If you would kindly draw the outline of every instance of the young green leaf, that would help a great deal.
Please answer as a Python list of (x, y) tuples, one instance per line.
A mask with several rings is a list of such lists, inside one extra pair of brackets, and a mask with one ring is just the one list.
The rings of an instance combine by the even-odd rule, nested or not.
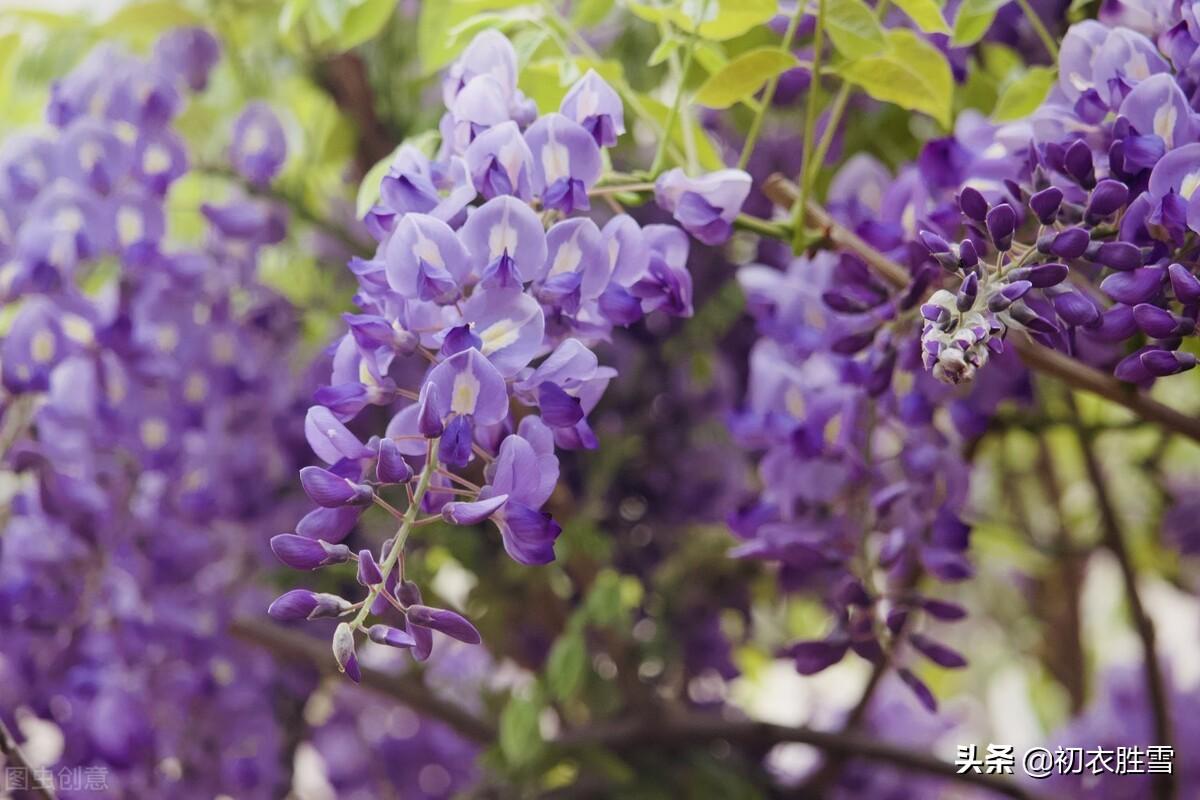
[(587, 674), (587, 647), (582, 635), (576, 632), (566, 634), (557, 640), (548, 657), (546, 671), (547, 686), (554, 697), (560, 700), (565, 700), (575, 695), (582, 686)]
[(827, 0), (825, 21), (826, 29), (837, 51), (849, 60), (880, 53), (886, 46), (883, 30), (873, 13), (863, 0)]
[(797, 62), (795, 56), (773, 47), (763, 47), (741, 54), (712, 75), (701, 85), (694, 98), (696, 103), (712, 108), (722, 109), (752, 97), (768, 80), (795, 66)]
[(895, 4), (923, 31), (929, 33), (944, 33), (949, 34), (951, 31), (945, 19), (940, 6), (935, 0), (895, 0)]
[(509, 700), (500, 717), (498, 739), (501, 752), (509, 764), (519, 767), (534, 761), (544, 746), (539, 726), (540, 707), (532, 701), (514, 697)]
[(1010, 83), (1003, 89), (992, 113), (992, 119), (996, 122), (1008, 122), (1026, 117), (1038, 108), (1049, 93), (1056, 79), (1057, 73), (1053, 67), (1034, 66), (1028, 69), (1026, 73)]
[(951, 44), (957, 47), (969, 46), (979, 41), (990, 27), (999, 9), (1005, 5), (1010, 0), (964, 0), (957, 13), (954, 22)]
[(333, 41), (333, 46), (342, 51), (348, 50), (373, 38), (379, 33), (391, 18), (396, 8), (395, 0), (365, 0), (348, 9), (342, 18), (340, 27)]
[(840, 72), (844, 79), (859, 86), (875, 99), (896, 104), (903, 108), (929, 114), (945, 128), (950, 128), (953, 81), (951, 70), (944, 54), (911, 30), (895, 29), (887, 31), (888, 50), (880, 54), (859, 59), (841, 67)]

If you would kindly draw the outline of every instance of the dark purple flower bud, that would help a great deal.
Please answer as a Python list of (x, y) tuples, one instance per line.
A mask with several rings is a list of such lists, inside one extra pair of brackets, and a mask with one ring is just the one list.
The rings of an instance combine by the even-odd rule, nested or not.
[(855, 314), (865, 312), (873, 306), (861, 298), (844, 291), (831, 290), (822, 293), (822, 299), (829, 308), (840, 313)]
[(440, 437), (444, 431), (444, 425), (442, 419), (437, 410), (440, 405), (440, 399), (437, 387), (434, 383), (428, 382), (422, 387), (419, 399), (418, 422), (418, 431), (425, 437), (430, 439)]
[(964, 269), (970, 269), (976, 266), (979, 262), (979, 257), (974, 242), (970, 239), (964, 239), (959, 245), (959, 261)]
[(1141, 330), (1153, 338), (1164, 339), (1180, 333), (1186, 332), (1186, 328), (1170, 311), (1148, 303), (1142, 303), (1135, 306), (1133, 310), (1134, 319)]
[(307, 495), (318, 505), (328, 508), (334, 508), (354, 504), (370, 503), (374, 493), (369, 487), (356, 484), (326, 469), (311, 466), (301, 469), (300, 476), (302, 486)]
[(546, 424), (553, 428), (567, 428), (572, 427), (584, 417), (580, 399), (570, 395), (554, 382), (544, 382), (538, 386), (538, 403), (542, 419)]
[(1121, 360), (1114, 369), (1114, 376), (1119, 380), (1136, 384), (1144, 383), (1152, 379), (1153, 375), (1142, 361), (1141, 356), (1154, 350), (1155, 348), (1143, 347)]
[(412, 479), (414, 473), (411, 467), (403, 457), (395, 440), (388, 438), (380, 440), (376, 473), (377, 480), (384, 484), (397, 484), (406, 483)]
[(1140, 359), (1141, 364), (1145, 370), (1155, 377), (1163, 377), (1189, 370), (1195, 367), (1197, 362), (1196, 356), (1186, 352), (1154, 349), (1141, 354)]
[(1125, 204), (1129, 196), (1128, 187), (1119, 181), (1111, 179), (1104, 179), (1092, 190), (1086, 212), (1087, 218), (1097, 220), (1110, 216)]
[(1051, 300), (1056, 313), (1068, 324), (1074, 326), (1084, 326), (1091, 325), (1100, 320), (1100, 310), (1092, 299), (1083, 293), (1069, 290), (1055, 295)]
[(907, 623), (909, 613), (907, 609), (893, 607), (889, 611), (886, 618), (886, 625), (893, 635), (897, 634), (904, 628)]
[(837, 340), (831, 345), (831, 350), (836, 353), (843, 355), (852, 355), (860, 352), (871, 344), (874, 340), (877, 330), (874, 328), (860, 333), (848, 335)]
[(1102, 313), (1099, 324), (1089, 329), (1089, 335), (1097, 340), (1107, 342), (1116, 342), (1125, 340), (1134, 334), (1138, 328), (1133, 317), (1131, 306), (1119, 304)]
[(377, 624), (368, 629), (368, 638), (376, 643), (398, 648), (410, 648), (416, 646), (416, 639), (408, 632), (388, 625)]
[(1042, 225), (1051, 225), (1056, 217), (1063, 198), (1063, 192), (1058, 188), (1052, 186), (1036, 193), (1029, 199), (1029, 206)]
[(438, 444), (438, 458), (445, 464), (456, 467), (462, 467), (469, 463), (471, 456), (474, 425), (471, 415), (459, 415), (453, 417), (447, 426)]
[(1116, 301), (1130, 306), (1150, 301), (1160, 295), (1166, 271), (1160, 267), (1146, 267), (1125, 272), (1117, 272), (1110, 275), (1101, 282), (1100, 290)]
[(1089, 146), (1082, 140), (1076, 140), (1067, 150), (1064, 156), (1064, 167), (1067, 174), (1085, 188), (1091, 188), (1095, 181), (1093, 156)]
[(408, 606), (405, 611), (408, 621), (412, 625), (436, 630), (468, 644), (480, 644), (481, 638), (477, 630), (467, 619), (452, 611), (444, 609), (438, 609), (418, 604)]
[(307, 538), (320, 539), (335, 543), (340, 542), (346, 538), (361, 515), (363, 510), (361, 506), (345, 506), (336, 508), (328, 508), (320, 507), (306, 514), (296, 525), (296, 534)]
[(1003, 311), (1026, 294), (1032, 287), (1032, 283), (1027, 280), (1017, 280), (1006, 285), (991, 295), (988, 300), (988, 308), (993, 312)]
[(332, 642), (333, 652), (340, 671), (346, 674), (356, 683), (361, 682), (361, 674), (356, 656), (354, 634), (348, 622), (341, 622), (335, 630)]
[(1167, 267), (1173, 291), (1177, 300), (1184, 305), (1194, 305), (1200, 303), (1200, 281), (1181, 264), (1175, 263)]
[(869, 607), (872, 603), (871, 598), (860, 580), (854, 578), (847, 578), (838, 587), (836, 591), (836, 601), (843, 605), (850, 606)]
[[(408, 630), (416, 643), (412, 650), (412, 656), (417, 662), (422, 662), (429, 658), (432, 651), (433, 642), (431, 629), (413, 625)], [(411, 581), (403, 580), (400, 584), (396, 593), (397, 598), (405, 607), (422, 604), (422, 597), (419, 587)]]
[(839, 662), (844, 658), (848, 648), (848, 640), (825, 640), (823, 641), (811, 641), (795, 643), (786, 649), (783, 654), (794, 659), (797, 672), (803, 675), (814, 675)]
[(963, 282), (958, 291), (956, 298), (956, 307), (961, 312), (966, 312), (974, 306), (978, 292), (978, 277), (977, 273), (971, 273)]
[(921, 704), (931, 713), (937, 712), (937, 703), (936, 699), (926, 684), (918, 678), (908, 668), (901, 668), (897, 670), (897, 674), (913, 693)]
[(334, 544), (318, 539), (312, 539), (292, 534), (280, 534), (270, 539), (270, 547), (279, 560), (285, 564), (296, 569), (311, 570), (333, 564), (344, 563), (350, 559), (351, 551), (344, 544)]
[(960, 620), (966, 617), (966, 611), (957, 604), (932, 598), (922, 598), (917, 601), (921, 608), (933, 617), (939, 620), (949, 622)]
[(949, 318), (950, 312), (943, 306), (933, 303), (926, 303), (921, 306), (920, 311), (923, 318), (931, 322), (937, 323)]
[(1067, 265), (1060, 263), (1046, 264), (1022, 267), (1011, 271), (1008, 276), (1012, 281), (1027, 281), (1035, 288), (1045, 288), (1057, 285), (1067, 278), (1068, 272)]
[(874, 351), (868, 361), (869, 370), (864, 387), (870, 397), (877, 397), (887, 390), (890, 386), (897, 358), (896, 350), (890, 346), (882, 350)]
[(965, 667), (967, 662), (958, 652), (921, 634), (914, 633), (910, 635), (909, 640), (913, 647), (930, 660), (944, 668), (953, 669)]
[(1004, 203), (993, 208), (987, 213), (986, 224), (989, 235), (997, 250), (1002, 252), (1006, 251), (1011, 247), (1012, 237), (1016, 227), (1017, 219), (1016, 214), (1011, 205)]
[(294, 621), (336, 616), (351, 608), (351, 604), (343, 598), (331, 594), (317, 593), (301, 589), (296, 589), (288, 592), (273, 601), (268, 609), (268, 614), (273, 618), (280, 621)]
[(1142, 266), (1143, 260), (1140, 248), (1130, 242), (1108, 242), (1101, 244), (1094, 255), (1089, 254), (1090, 259), (1116, 270), (1132, 270)]
[(1048, 252), (1060, 258), (1069, 259), (1079, 258), (1085, 253), (1090, 242), (1090, 235), (1086, 229), (1076, 227), (1067, 229), (1057, 234), (1049, 245)]
[(1008, 314), (1017, 322), (1029, 330), (1036, 333), (1051, 334), (1058, 331), (1057, 326), (1050, 320), (1038, 314), (1035, 310), (1019, 301), (1008, 308)]
[(982, 193), (971, 187), (964, 187), (959, 194), (959, 206), (963, 213), (970, 218), (978, 222), (984, 222), (989, 211), (988, 204)]
[(383, 576), (376, 562), (372, 553), (369, 549), (362, 549), (359, 554), (357, 577), (360, 584), (368, 587), (378, 585), (383, 583)]
[(926, 230), (922, 230), (918, 233), (918, 237), (932, 255), (941, 254), (950, 252), (950, 245), (946, 240), (937, 234)]

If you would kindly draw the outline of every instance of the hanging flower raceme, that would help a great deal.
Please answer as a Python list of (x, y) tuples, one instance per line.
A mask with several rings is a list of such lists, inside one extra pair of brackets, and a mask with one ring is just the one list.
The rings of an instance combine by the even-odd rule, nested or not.
[[(1078, 23), (1067, 32), (1059, 57), (1059, 83), (1030, 119), (996, 131), (995, 144), (1019, 159), (1019, 166), (1003, 182), (969, 182), (957, 197), (962, 217), (937, 219), (920, 237), (932, 256), (958, 279), (958, 288), (937, 293), (923, 309), (926, 321), (922, 338), (926, 363), (940, 379), (955, 383), (973, 378), (1009, 328), (1022, 328), (1038, 342), (1114, 372), (1119, 379), (1140, 385), (1193, 368), (1197, 359), (1181, 347), (1194, 332), (1200, 309), (1200, 281), (1193, 239), (1200, 229), (1200, 119), (1193, 110), (1196, 79), (1194, 56), (1200, 41), (1194, 21), (1184, 8), (1137, 9), (1137, 5), (1118, 4), (1095, 20)], [(1136, 17), (1138, 31), (1121, 26)]]
[[(252, 531), (271, 524), (297, 456), (276, 433), (295, 407), (300, 387), (288, 369), (297, 323), (289, 305), (253, 277), (263, 245), (281, 238), (287, 217), (262, 200), (240, 199), (207, 207), (208, 235), (201, 247), (178, 249), (166, 237), (166, 192), (188, 169), (186, 149), (173, 124), (192, 90), (203, 89), (220, 50), (216, 40), (202, 28), (167, 33), (147, 60), (100, 46), (53, 86), (45, 131), (15, 136), (0, 145), (0, 300), (13, 314), (0, 347), (0, 404), (7, 433), (4, 483), (14, 491), (0, 535), (0, 633), (8, 643), (0, 669), (6, 687), (5, 721), (18, 703), (61, 730), (65, 747), (54, 769), (101, 768), (113, 796), (277, 796), (285, 789), (284, 740), (272, 699), (280, 677), (266, 654), (228, 634), (229, 620), (245, 606), (260, 607), (263, 599), (244, 579), (261, 560)], [(284, 151), (273, 145), (271, 161), (246, 161), (256, 181), (270, 180)], [(243, 153), (254, 150), (251, 134), (239, 134)], [(253, 123), (276, 127), (259, 109)], [(243, 754), (264, 754), (248, 770)], [(164, 770), (166, 753), (179, 760), (177, 768)]]
[[(305, 570), (356, 560), (366, 598), (356, 602), (326, 595), (290, 592), (270, 606), (276, 619), (341, 617), (333, 645), (338, 662), (353, 679), (359, 674), (355, 640), (360, 636), (428, 658), (433, 630), (468, 643), (480, 641), (474, 627), (456, 612), (423, 606), (419, 589), (404, 577), (404, 547), (414, 529), (435, 520), (466, 526), (489, 523), (516, 562), (529, 565), (550, 563), (561, 527), (543, 510), (559, 478), (558, 449), (596, 448), (598, 441), (587, 419), (616, 371), (601, 365), (592, 347), (607, 339), (614, 326), (626, 326), (657, 310), (676, 317), (692, 314), (687, 235), (671, 226), (641, 226), (624, 213), (588, 216), (606, 162), (604, 152), (626, 129), (618, 94), (592, 71), (567, 92), (559, 110), (540, 114), (516, 87), (516, 55), (507, 38), (493, 31), (478, 35), (450, 68), (443, 84), (442, 144), (434, 159), (407, 145), (398, 151), (379, 188), (380, 200), (365, 220), (379, 243), (374, 258), (352, 260), (360, 313), (345, 316), (349, 329), (335, 347), (330, 384), (318, 391), (304, 428), (311, 447), (327, 466), (303, 469), (300, 482), (318, 508), (271, 545), (282, 562)], [(340, 544), (362, 511), (374, 503), (396, 517), (397, 533), (377, 552), (353, 553)], [(371, 404), (395, 410), (387, 429), (363, 441), (345, 425)], [(722, 192), (710, 202), (725, 204), (705, 227), (715, 238), (736, 204)]]

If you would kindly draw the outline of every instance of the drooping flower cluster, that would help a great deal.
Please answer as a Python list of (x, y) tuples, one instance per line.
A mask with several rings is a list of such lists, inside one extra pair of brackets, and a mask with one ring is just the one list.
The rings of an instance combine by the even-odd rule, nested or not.
[(999, 184), (966, 184), (958, 198), (966, 229), (955, 218), (938, 221), (920, 236), (934, 257), (961, 280), (956, 291), (937, 292), (923, 309), (925, 361), (940, 379), (956, 383), (973, 377), (1009, 327), (1023, 328), (1039, 342), (1115, 372), (1119, 379), (1140, 385), (1193, 368), (1197, 359), (1180, 346), (1193, 333), (1200, 308), (1200, 282), (1193, 240), (1200, 227), (1200, 124), (1195, 111), (1200, 33), (1190, 6), (1150, 2), (1107, 6), (1099, 21), (1089, 20), (1071, 27), (1064, 39), (1059, 58), (1059, 81), (1044, 104), (1027, 120), (997, 130), (995, 146), (1020, 158), (1020, 167)]
[[(307, 441), (328, 467), (309, 467), (300, 472), (305, 491), (317, 506), (291, 533), (274, 537), (271, 547), (284, 563), (303, 570), (356, 560), (366, 599), (358, 602), (297, 589), (276, 600), (270, 611), (278, 619), (349, 617), (334, 633), (334, 651), (343, 670), (357, 678), (356, 633), (427, 658), (435, 630), (470, 643), (480, 639), (472, 624), (453, 611), (424, 606), (419, 588), (403, 576), (404, 542), (414, 528), (438, 518), (457, 526), (493, 522), (510, 557), (525, 565), (551, 562), (560, 528), (543, 509), (558, 480), (557, 449), (594, 448), (598, 443), (587, 419), (615, 372), (601, 364), (590, 346), (654, 310), (685, 317), (692, 311), (687, 234), (672, 225), (641, 225), (619, 212), (601, 226), (587, 216), (604, 171), (605, 151), (626, 128), (618, 94), (592, 71), (567, 92), (559, 111), (541, 114), (517, 87), (516, 54), (506, 37), (485, 31), (470, 44), (444, 77), (440, 152), (432, 160), (412, 146), (401, 147), (380, 186), (380, 200), (365, 220), (379, 244), (373, 259), (351, 261), (360, 313), (345, 316), (349, 329), (336, 345), (330, 384), (318, 391), (306, 420)], [(367, 505), (381, 505), (397, 518), (398, 531), (377, 556), (367, 549), (354, 554), (342, 543)], [(386, 430), (364, 442), (344, 425), (370, 405), (396, 409)]]
[[(297, 324), (289, 305), (254, 279), (258, 251), (283, 235), (284, 215), (262, 201), (241, 199), (205, 206), (208, 239), (200, 246), (181, 250), (166, 239), (168, 191), (189, 167), (186, 147), (173, 125), (191, 90), (203, 87), (220, 50), (212, 35), (198, 28), (167, 33), (147, 60), (104, 45), (53, 86), (46, 129), (8, 139), (0, 149), (0, 292), (5, 321), (0, 360), (5, 500), (0, 545), (0, 714), (15, 732), (57, 726), (63, 739), (55, 768), (100, 769), (110, 797), (278, 796), (285, 784), (283, 736), (271, 694), (282, 677), (268, 655), (228, 634), (229, 621), (264, 602), (249, 580), (262, 556), (253, 533), (288, 506), (276, 496), (288, 483), (296, 448), (281, 422), (294, 412), (299, 387), (288, 367)], [(268, 149), (276, 171), (283, 155), (277, 144), (244, 138), (239, 148), (261, 179)], [(65, 785), (59, 796), (96, 796)]]
[(950, 582), (969, 578), (967, 507), (969, 467), (962, 454), (964, 442), (982, 434), (1000, 399), (1027, 394), (1026, 377), (1011, 353), (995, 354), (993, 367), (969, 395), (956, 394), (925, 371), (921, 344), (912, 334), (918, 313), (929, 316), (947, 300), (940, 293), (921, 304), (939, 272), (923, 246), (911, 242), (922, 220), (956, 215), (953, 190), (969, 175), (983, 180), (1012, 164), (968, 145), (992, 136), (992, 126), (966, 114), (955, 138), (929, 143), (919, 159), (894, 177), (867, 155), (852, 157), (833, 179), (826, 204), (837, 220), (912, 274), (912, 287), (897, 294), (857, 256), (827, 252), (787, 262), (784, 271), (768, 265), (745, 266), (737, 274), (762, 337), (752, 349), (746, 403), (732, 423), (744, 448), (763, 454), (758, 465), (761, 493), (729, 520), (736, 536), (743, 540), (733, 555), (778, 563), (783, 589), (817, 593), (833, 611), (835, 623), (823, 640), (798, 642), (784, 649), (803, 674), (817, 672), (841, 660), (850, 650), (875, 663), (887, 658), (922, 702), (932, 707), (935, 699), (912, 669), (914, 655), (951, 669), (965, 664), (961, 656), (937, 640), (936, 626), (963, 618), (963, 609), (917, 590), (921, 574)]

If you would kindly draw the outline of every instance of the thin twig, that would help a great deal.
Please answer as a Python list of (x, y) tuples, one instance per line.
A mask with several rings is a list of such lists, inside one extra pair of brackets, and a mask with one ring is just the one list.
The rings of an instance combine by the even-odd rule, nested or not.
[[(1156, 637), (1153, 623), (1146, 611), (1139, 592), (1136, 569), (1126, 543), (1119, 518), (1106, 485), (1104, 476), (1091, 439), (1082, 429), (1076, 428), (1076, 434), (1088, 475), (1094, 491), (1102, 528), (1104, 546), (1111, 551), (1118, 562), (1135, 629), (1142, 643), (1144, 663), (1144, 677), (1153, 716), (1155, 745), (1170, 746), (1173, 738), (1168, 697), (1155, 646)], [(1155, 797), (1159, 800), (1171, 800), (1175, 795), (1174, 775), (1168, 772), (1155, 774)], [(1073, 416), (1078, 418), (1078, 409), (1072, 396), (1066, 395)]]
[[(43, 783), (39, 771), (33, 769), (4, 721), (0, 718), (0, 754), (3, 758), (5, 769), (17, 771), (24, 777), (30, 778), (30, 787), (26, 790), (30, 795), (47, 800), (56, 800), (56, 795), (52, 786)], [(7, 788), (0, 784), (0, 790)]]
[(956, 765), (927, 754), (855, 734), (820, 731), (800, 726), (787, 726), (749, 720), (729, 720), (719, 716), (690, 712), (677, 717), (667, 714), (612, 723), (600, 723), (561, 735), (556, 742), (563, 746), (594, 746), (623, 749), (670, 745), (682, 745), (722, 740), (748, 747), (769, 748), (777, 743), (788, 742), (807, 744), (828, 752), (851, 758), (861, 758), (888, 763), (899, 768), (938, 776), (1021, 800), (1033, 800), (1036, 796), (1017, 783), (998, 776), (968, 772), (960, 774)]
[[(1200, 442), (1200, 417), (1186, 414), (1157, 401), (1136, 389), (1069, 356), (1036, 343), (1022, 335), (1014, 335), (1007, 340), (1028, 367), (1054, 377), (1073, 388), (1089, 392), (1124, 407), (1139, 417), (1186, 436)], [(898, 290), (908, 286), (911, 276), (903, 266), (893, 261), (836, 221), (817, 203), (810, 201), (806, 205), (806, 214), (824, 233), (826, 238), (837, 247), (854, 253), (882, 278)], [(766, 179), (763, 192), (778, 204), (788, 208), (798, 195), (795, 185), (782, 176), (776, 175)]]
[[(476, 717), (459, 706), (440, 699), (417, 679), (411, 676), (393, 674), (363, 665), (361, 669), (362, 686), (396, 699), (416, 712), (438, 719), (466, 738), (476, 742), (487, 743), (495, 740), (496, 730), (490, 722)], [(231, 633), (288, 661), (301, 661), (331, 675), (337, 674), (337, 665), (327, 644), (315, 638), (264, 620), (247, 618), (235, 620), (231, 626)]]

